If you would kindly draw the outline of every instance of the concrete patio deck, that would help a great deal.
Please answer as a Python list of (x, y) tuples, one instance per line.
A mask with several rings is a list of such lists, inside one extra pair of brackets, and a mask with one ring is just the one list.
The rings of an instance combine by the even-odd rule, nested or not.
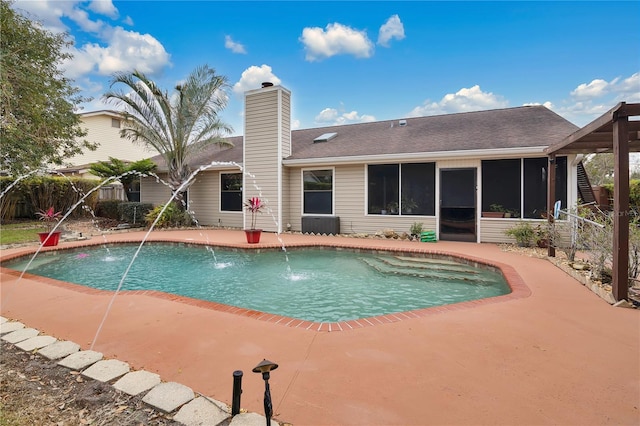
[[(640, 425), (640, 310), (614, 308), (548, 261), (503, 251), (496, 245), (452, 242), (424, 243), (389, 240), (294, 235), (265, 233), (259, 247), (288, 247), (311, 244), (384, 249), (427, 250), (450, 253), (505, 265), (517, 287), (513, 295), (425, 310), (390, 321), (381, 320), (357, 327), (341, 326), (342, 331), (258, 316), (254, 313), (152, 292), (121, 293), (113, 300), (112, 294), (26, 275), (18, 281), (16, 274), (1, 268), (1, 316), (20, 321), (59, 339), (75, 341), (88, 350), (111, 301), (111, 308), (93, 349), (137, 368), (160, 374), (163, 380), (181, 383), (202, 394), (230, 404), (233, 370), (244, 370), (242, 408), (262, 414), (263, 380), (250, 370), (265, 357), (279, 364), (270, 381), (275, 418), (297, 425), (554, 425)], [(156, 231), (149, 236), (153, 241), (206, 242), (213, 245), (249, 248), (242, 231), (214, 230)], [(81, 242), (63, 243), (57, 248), (122, 241), (140, 241), (145, 232), (111, 234)], [(1, 250), (1, 259), (35, 250), (31, 248)]]

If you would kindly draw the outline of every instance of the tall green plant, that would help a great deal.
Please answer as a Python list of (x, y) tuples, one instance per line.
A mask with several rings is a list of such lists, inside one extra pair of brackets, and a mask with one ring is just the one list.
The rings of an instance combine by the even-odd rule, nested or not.
[[(197, 151), (212, 143), (223, 145), (230, 145), (222, 137), (232, 133), (232, 128), (223, 122), (218, 115), (225, 108), (227, 101), (226, 90), (228, 86), (226, 78), (216, 74), (215, 70), (205, 65), (196, 68), (183, 83), (177, 85), (172, 95), (160, 88), (142, 72), (124, 73), (115, 74), (111, 82), (111, 89), (104, 94), (106, 100), (124, 109), (125, 124), (121, 131), (121, 135), (135, 142), (144, 144), (158, 151), (164, 160), (169, 176), (168, 183), (175, 193), (185, 182), (191, 173), (189, 162)], [(124, 86), (124, 89), (113, 90), (114, 86)], [(183, 198), (181, 193), (175, 197), (180, 200)]]
[(0, 105), (2, 121), (0, 128), (0, 138), (2, 145), (1, 169), (16, 176), (28, 169), (35, 169), (46, 163), (61, 164), (64, 159), (88, 149), (95, 149), (96, 145), (82, 139), (86, 135), (75, 108), (86, 99), (78, 96), (79, 90), (62, 74), (60, 63), (71, 58), (70, 47), (74, 44), (67, 34), (50, 32), (38, 23), (22, 15), (12, 7), (10, 1), (0, 0), (0, 26), (2, 33), (0, 40)]
[[(23, 180), (11, 188), (2, 198), (0, 205), (3, 220), (11, 220), (17, 217), (26, 217), (35, 218), (37, 211), (45, 211), (52, 206), (58, 211), (67, 212), (87, 194), (91, 192), (100, 183), (92, 179), (54, 177), (48, 176), (34, 176)], [(98, 196), (96, 190), (84, 199), (84, 202), (79, 205), (70, 216), (77, 217), (90, 214), (95, 208)], [(12, 179), (0, 179), (0, 187), (8, 187)]]
[(139, 179), (140, 175), (155, 171), (157, 167), (155, 163), (149, 159), (145, 159), (129, 163), (109, 156), (109, 161), (101, 161), (91, 164), (90, 168), (90, 172), (95, 175), (104, 178), (108, 178), (115, 177), (122, 185), (128, 201), (132, 201), (130, 188), (133, 183)]

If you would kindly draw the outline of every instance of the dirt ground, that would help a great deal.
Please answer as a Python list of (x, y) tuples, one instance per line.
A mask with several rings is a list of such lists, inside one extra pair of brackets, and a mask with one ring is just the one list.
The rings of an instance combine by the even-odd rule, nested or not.
[(39, 355), (23, 351), (11, 344), (2, 341), (0, 348), (0, 426), (11, 426), (36, 425), (40, 426), (101, 425), (141, 426), (180, 425), (169, 416), (155, 410), (143, 403), (141, 397), (134, 397), (119, 391), (108, 384), (83, 377), (78, 373), (61, 366)]

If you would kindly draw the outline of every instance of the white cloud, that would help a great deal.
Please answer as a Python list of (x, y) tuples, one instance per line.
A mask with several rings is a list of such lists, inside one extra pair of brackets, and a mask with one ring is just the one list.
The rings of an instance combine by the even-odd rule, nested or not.
[(142, 34), (117, 27), (110, 32), (106, 47), (95, 43), (88, 43), (73, 51), (74, 58), (64, 64), (65, 73), (70, 79), (94, 72), (103, 75), (110, 75), (116, 72), (126, 72), (136, 69), (142, 72), (153, 75), (159, 72), (170, 63), (170, 56), (159, 42), (149, 34)]
[(273, 74), (270, 66), (264, 64), (259, 67), (257, 66), (251, 66), (244, 71), (242, 73), (240, 80), (233, 85), (233, 90), (236, 94), (240, 95), (247, 91), (260, 88), (263, 82), (270, 82), (277, 86), (282, 82), (278, 77)]
[(315, 122), (322, 125), (338, 125), (368, 122), (372, 122), (376, 120), (374, 116), (364, 114), (360, 115), (357, 111), (353, 111), (341, 113), (336, 109), (332, 108), (324, 108), (315, 118)]
[(391, 16), (380, 28), (379, 32), (378, 41), (377, 43), (385, 47), (389, 47), (389, 41), (393, 39), (400, 40), (405, 39), (404, 26), (397, 14)]
[[(41, 0), (37, 1), (29, 0), (17, 0), (13, 7), (17, 10), (27, 12), (27, 16), (31, 19), (41, 22), (44, 28), (50, 31), (58, 33), (70, 30), (61, 18), (67, 17), (79, 26), (82, 30), (94, 33), (98, 32), (105, 24), (99, 20), (91, 20), (84, 1), (78, 0), (63, 1), (55, 0)], [(117, 18), (118, 11), (110, 0), (95, 0), (88, 5), (88, 10), (94, 13), (112, 18)]]
[(612, 89), (617, 94), (621, 101), (632, 102), (640, 102), (640, 72), (638, 72), (625, 79), (624, 79), (614, 86)]
[(87, 5), (84, 1), (69, 1), (45, 0), (38, 1), (18, 0), (14, 7), (28, 12), (31, 19), (39, 20), (47, 30), (58, 32), (69, 31), (61, 19), (65, 17), (71, 19), (83, 32), (92, 34), (96, 40), (81, 46), (74, 46), (68, 50), (75, 57), (61, 64), (66, 76), (75, 80), (93, 73), (108, 75), (118, 71), (129, 71), (136, 69), (149, 74), (156, 73), (169, 64), (170, 57), (160, 42), (150, 35), (125, 30), (121, 27), (113, 27), (100, 20), (92, 20), (89, 12), (113, 18), (118, 18), (118, 11), (110, 0), (95, 0)]
[(577, 100), (587, 100), (601, 97), (607, 94), (611, 91), (611, 86), (615, 84), (618, 79), (616, 78), (610, 84), (604, 80), (600, 79), (595, 79), (587, 84), (585, 83), (581, 84), (575, 89), (571, 93), (572, 97)]
[(93, 21), (89, 18), (89, 14), (85, 11), (81, 9), (74, 8), (68, 16), (73, 21), (85, 32), (98, 33), (104, 27), (104, 22), (100, 20)]
[(244, 46), (244, 45), (241, 44), (237, 42), (233, 41), (232, 37), (228, 35), (225, 35), (225, 48), (226, 48), (232, 51), (233, 53), (246, 54), (247, 52)]
[(96, 59), (87, 51), (85, 49), (79, 50), (72, 46), (68, 51), (73, 57), (62, 62), (60, 67), (66, 77), (71, 79), (76, 80), (83, 76), (91, 73), (95, 69), (96, 63)]
[(338, 23), (335, 23), (326, 25), (326, 31), (318, 27), (308, 27), (303, 29), (302, 35), (299, 40), (303, 43), (306, 51), (306, 61), (317, 61), (337, 55), (342, 54), (349, 54), (359, 58), (367, 58), (371, 56), (374, 48), (373, 44), (368, 38), (365, 31), (356, 30)]
[(296, 119), (293, 119), (291, 123), (291, 129), (294, 130), (300, 129), (301, 124), (300, 120)]
[(508, 101), (501, 96), (488, 92), (483, 92), (480, 88), (478, 84), (470, 88), (463, 88), (454, 94), (447, 94), (438, 102), (425, 101), (423, 105), (415, 107), (408, 115), (412, 117), (474, 111), (503, 108), (508, 107)]
[(31, 0), (17, 0), (12, 7), (19, 12), (30, 19), (40, 22), (45, 29), (57, 33), (65, 32), (69, 28), (60, 20), (64, 16), (69, 16), (72, 14), (76, 4), (81, 3), (78, 1), (73, 1), (61, 2), (53, 0), (29, 1)]
[(133, 20), (130, 16), (126, 16), (122, 21), (125, 25), (132, 26), (134, 25), (134, 21)]
[(640, 73), (635, 73), (626, 78), (617, 77), (608, 82), (603, 79), (595, 79), (588, 83), (579, 84), (574, 90), (570, 92), (570, 99), (566, 100), (563, 106), (554, 111), (579, 126), (584, 126), (605, 113), (615, 106), (618, 102), (626, 102), (631, 103), (640, 102)]
[(110, 18), (115, 19), (117, 18), (119, 14), (117, 8), (113, 4), (111, 0), (93, 0), (89, 5), (89, 9), (95, 13), (110, 17)]
[(544, 106), (549, 109), (553, 110), (554, 108), (553, 102), (547, 101), (543, 103), (531, 102), (533, 103), (524, 103), (523, 106), (537, 106), (541, 105)]

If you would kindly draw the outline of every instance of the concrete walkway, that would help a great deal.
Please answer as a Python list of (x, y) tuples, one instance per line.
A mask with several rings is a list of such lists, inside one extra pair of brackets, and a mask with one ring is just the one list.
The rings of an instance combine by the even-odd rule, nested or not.
[[(262, 247), (325, 245), (444, 252), (504, 265), (517, 285), (517, 294), (423, 311), (388, 321), (381, 319), (355, 327), (343, 323), (339, 330), (267, 318), (254, 312), (152, 292), (123, 292), (112, 300), (111, 294), (27, 275), (21, 279), (6, 269), (1, 270), (2, 314), (61, 340), (74, 341), (87, 351), (110, 303), (108, 318), (93, 348), (107, 359), (119, 359), (135, 370), (144, 370), (227, 404), (231, 403), (232, 371), (244, 370), (242, 407), (253, 413), (262, 413), (263, 380), (250, 370), (264, 358), (280, 364), (270, 379), (275, 418), (298, 425), (412, 425), (441, 424), (568, 425), (640, 425), (640, 310), (614, 308), (546, 260), (501, 251), (496, 245), (446, 242), (426, 243), (335, 237), (263, 234)], [(215, 245), (248, 248), (242, 232), (219, 230), (153, 232), (150, 239), (158, 241), (205, 242)], [(96, 237), (90, 244), (141, 239), (145, 234), (140, 232)], [(33, 249), (2, 250), (3, 259)], [(63, 243), (59, 248), (81, 245), (88, 242)]]

